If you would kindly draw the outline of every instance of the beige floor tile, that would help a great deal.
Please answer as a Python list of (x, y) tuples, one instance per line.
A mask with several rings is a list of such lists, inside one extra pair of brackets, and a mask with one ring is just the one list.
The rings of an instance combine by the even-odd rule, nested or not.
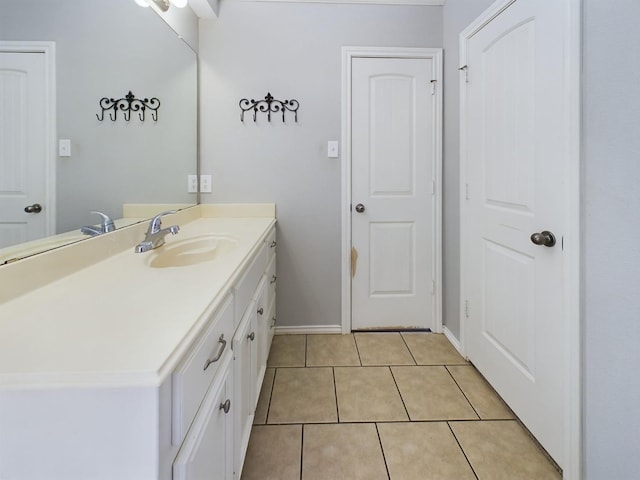
[(426, 422), (424, 423), (384, 423), (378, 424), (378, 428), (386, 462), (391, 480), (406, 480), (427, 479), (450, 480), (475, 480), (475, 477), (455, 438), (446, 422)]
[(242, 480), (298, 480), (300, 476), (300, 470), (302, 439), (302, 425), (269, 425), (267, 426), (253, 426), (242, 472)]
[(268, 424), (289, 423), (320, 423), (337, 422), (336, 400), (332, 368), (325, 367), (317, 368), (279, 368), (276, 372), (268, 418)]
[(514, 418), (513, 414), (496, 392), (493, 389), (482, 377), (472, 365), (466, 366), (448, 366), (446, 367), (454, 378), (457, 383), (480, 417), (482, 419), (510, 419)]
[(516, 421), (484, 421), (480, 422), (450, 422), (452, 429), (477, 475), (480, 480), (535, 480), (560, 479), (561, 476), (534, 442)]
[(444, 366), (418, 366), (408, 367), (396, 366), (391, 368), (410, 417), (412, 421), (423, 420), (452, 420), (477, 419), (478, 417)]
[(458, 364), (468, 364), (465, 360), (457, 351), (443, 334), (425, 333), (401, 333), (404, 339), (415, 359), (418, 365), (435, 365)]
[(273, 339), (267, 364), (271, 367), (305, 367), (306, 335), (276, 335)]
[(333, 424), (331, 425), (304, 425), (303, 442), (302, 480), (384, 480), (388, 478), (375, 424)]
[(367, 422), (390, 421), (408, 421), (408, 417), (393, 378), (388, 367), (335, 367), (335, 373), (336, 391), (337, 397), (339, 418), (340, 422)]
[(307, 366), (359, 366), (360, 363), (353, 335), (331, 334), (333, 335), (307, 335)]
[(360, 357), (363, 366), (372, 365), (415, 365), (413, 358), (399, 333), (354, 333)]
[(259, 396), (254, 418), (254, 425), (259, 424), (265, 424), (267, 419), (268, 410), (270, 401), (275, 372), (275, 368), (267, 368), (265, 372), (264, 378)]

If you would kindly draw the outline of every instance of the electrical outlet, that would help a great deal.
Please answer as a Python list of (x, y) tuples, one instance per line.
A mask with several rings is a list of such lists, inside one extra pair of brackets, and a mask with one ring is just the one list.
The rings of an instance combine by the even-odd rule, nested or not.
[(187, 178), (188, 189), (188, 193), (197, 193), (198, 191), (198, 186), (197, 175), (188, 175)]
[(212, 175), (201, 175), (200, 178), (200, 192), (203, 193), (211, 193), (212, 191)]

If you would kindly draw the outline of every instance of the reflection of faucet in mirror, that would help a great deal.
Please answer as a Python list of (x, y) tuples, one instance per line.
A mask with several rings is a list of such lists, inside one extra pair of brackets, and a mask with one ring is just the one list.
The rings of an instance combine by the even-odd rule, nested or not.
[(114, 222), (109, 216), (101, 212), (97, 211), (91, 211), (91, 213), (101, 216), (102, 221), (100, 226), (84, 226), (80, 229), (82, 233), (87, 235), (94, 236), (99, 235), (113, 231), (116, 229)]
[(138, 253), (146, 252), (161, 246), (165, 244), (165, 236), (170, 233), (174, 235), (179, 232), (179, 226), (175, 225), (162, 230), (161, 217), (170, 214), (175, 214), (177, 210), (169, 210), (161, 213), (155, 216), (151, 221), (144, 240), (135, 247), (135, 252)]

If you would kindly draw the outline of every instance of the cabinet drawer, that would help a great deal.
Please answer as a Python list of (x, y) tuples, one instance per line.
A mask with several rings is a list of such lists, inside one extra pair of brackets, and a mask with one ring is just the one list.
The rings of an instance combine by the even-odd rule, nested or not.
[(234, 287), (234, 331), (239, 324), (249, 303), (252, 299), (256, 288), (265, 268), (266, 260), (266, 250), (263, 245), (260, 249), (241, 278)]
[(276, 228), (274, 227), (269, 234), (266, 240), (265, 239), (265, 243), (267, 250), (267, 262), (270, 261), (271, 257), (275, 255), (277, 243), (276, 232)]
[(276, 330), (277, 318), (276, 305), (275, 296), (271, 302), (269, 310), (268, 323), (268, 331), (266, 343), (266, 353), (267, 359), (271, 346), (272, 341)]
[(190, 426), (219, 367), (223, 354), (231, 349), (231, 343), (234, 331), (233, 320), (233, 296), (229, 295), (215, 314), (201, 340), (185, 358), (173, 375), (172, 395), (173, 399), (172, 412), (172, 442), (176, 445), (180, 444)]
[(222, 358), (220, 372), (206, 396), (190, 431), (173, 464), (173, 480), (199, 480), (203, 479), (220, 480), (230, 480), (233, 475), (233, 455), (232, 448), (233, 416), (232, 412), (236, 406), (233, 397), (231, 352), (225, 352)]

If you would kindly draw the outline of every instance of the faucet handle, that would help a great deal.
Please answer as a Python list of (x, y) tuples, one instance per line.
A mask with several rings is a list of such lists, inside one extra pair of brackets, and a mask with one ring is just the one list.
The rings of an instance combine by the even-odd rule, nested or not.
[(91, 211), (90, 213), (99, 215), (102, 219), (101, 226), (102, 233), (105, 233), (110, 232), (116, 229), (114, 221), (107, 215), (101, 212), (97, 211)]
[(149, 228), (149, 232), (153, 233), (157, 233), (161, 228), (161, 217), (166, 216), (164, 215), (174, 214), (178, 212), (175, 210), (169, 210), (160, 213), (153, 217), (153, 218), (150, 223)]

